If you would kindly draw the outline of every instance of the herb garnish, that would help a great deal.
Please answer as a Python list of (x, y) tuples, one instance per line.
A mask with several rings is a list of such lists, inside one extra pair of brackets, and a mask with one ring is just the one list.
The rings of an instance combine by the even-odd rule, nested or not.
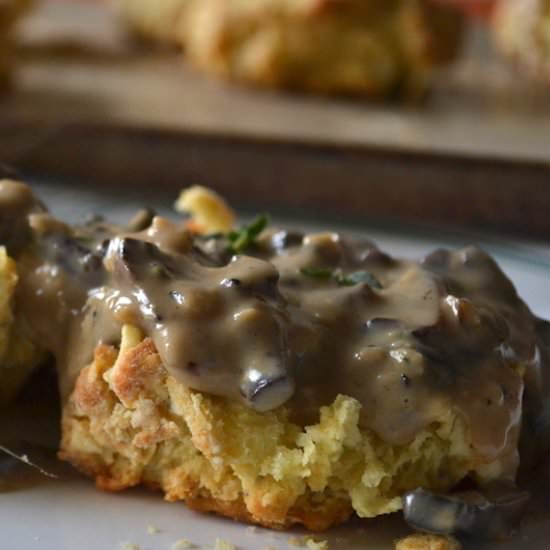
[(237, 231), (231, 231), (227, 236), (229, 243), (229, 249), (235, 254), (239, 254), (254, 244), (256, 239), (261, 232), (265, 229), (269, 222), (269, 217), (264, 214), (257, 217), (251, 224), (243, 226), (242, 228)]
[(323, 279), (328, 279), (333, 278), (334, 274), (333, 270), (329, 269), (321, 268), (307, 267), (301, 269), (300, 272), (304, 275), (314, 278)]
[(304, 275), (314, 278), (327, 280), (330, 279), (336, 281), (339, 286), (353, 286), (357, 284), (364, 283), (368, 284), (372, 288), (378, 290), (382, 289), (382, 286), (376, 277), (369, 272), (365, 271), (359, 271), (346, 275), (344, 275), (340, 269), (333, 270), (326, 268), (316, 268), (310, 267), (308, 268), (303, 268), (299, 271)]
[(340, 274), (338, 280), (338, 284), (342, 286), (352, 286), (360, 283), (364, 283), (368, 284), (372, 288), (378, 290), (382, 289), (382, 285), (374, 275), (367, 271), (358, 271), (352, 273), (348, 275), (344, 275)]

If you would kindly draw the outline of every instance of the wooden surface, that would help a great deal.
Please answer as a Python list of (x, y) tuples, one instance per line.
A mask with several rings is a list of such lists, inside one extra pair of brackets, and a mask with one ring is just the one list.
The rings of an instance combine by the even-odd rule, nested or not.
[(0, 126), (0, 157), (17, 167), (24, 176), (36, 175), (74, 182), (91, 183), (108, 196), (112, 189), (144, 201), (166, 194), (173, 196), (183, 187), (195, 183), (201, 183), (215, 188), (240, 207), (271, 211), (279, 210), (312, 217), (336, 216), (350, 221), (387, 222), (407, 222), (491, 230), (503, 235), (525, 235), (549, 241), (550, 237), (550, 165), (545, 163), (507, 161), (500, 159), (484, 159), (432, 154), (362, 146), (344, 146), (313, 144), (286, 140), (247, 138), (176, 131), (125, 128), (117, 126), (69, 124), (49, 128), (11, 125)]
[(0, 102), (0, 122), (40, 121), (44, 125), (70, 121), (99, 123), (246, 136), (279, 138), (297, 141), (382, 146), (404, 150), (452, 153), (481, 157), (487, 156), (550, 161), (550, 92), (532, 89), (493, 60), (489, 63), (483, 38), (476, 34), (470, 42), (464, 60), (454, 69), (442, 75), (431, 99), (422, 106), (408, 107), (393, 105), (374, 106), (366, 102), (315, 98), (247, 89), (210, 79), (185, 66), (177, 53), (153, 53), (131, 47), (123, 32), (106, 9), (99, 6), (66, 3), (40, 4), (38, 10), (22, 25), (18, 86), (13, 95)]

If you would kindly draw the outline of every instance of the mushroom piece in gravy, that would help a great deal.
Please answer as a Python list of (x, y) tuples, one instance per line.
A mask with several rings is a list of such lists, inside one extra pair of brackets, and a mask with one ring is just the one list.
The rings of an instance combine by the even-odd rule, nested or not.
[(423, 489), (417, 489), (406, 494), (403, 498), (403, 510), (405, 519), (410, 526), (419, 530), (439, 534), (462, 534), (495, 540), (505, 539), (511, 536), (518, 528), (525, 512), (530, 496), (528, 492), (520, 490), (509, 483), (495, 483), (483, 489), (450, 495), (437, 495)]

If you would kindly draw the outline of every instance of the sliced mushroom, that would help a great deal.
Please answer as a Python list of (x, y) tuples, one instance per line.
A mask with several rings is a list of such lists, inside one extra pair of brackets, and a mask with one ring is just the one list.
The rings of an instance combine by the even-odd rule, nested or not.
[(274, 266), (269, 262), (254, 258), (242, 256), (235, 256), (235, 259), (221, 273), (225, 275), (220, 282), (220, 286), (233, 291), (237, 289), (244, 295), (252, 296), (261, 301), (271, 301), (279, 303), (283, 300), (278, 288), (279, 274)]
[(143, 240), (130, 238), (116, 238), (111, 240), (107, 253), (106, 263), (109, 270), (120, 276), (126, 276), (135, 281), (140, 280), (165, 276), (172, 274), (176, 271), (174, 263), (168, 255), (163, 253), (155, 244)]
[(376, 317), (366, 321), (365, 326), (368, 330), (374, 331), (389, 332), (393, 332), (397, 330), (402, 329), (403, 326), (400, 320), (381, 317)]
[(510, 482), (503, 481), (494, 483), (478, 490), (448, 495), (435, 494), (420, 488), (405, 494), (403, 498), (403, 507), (405, 520), (412, 528), (430, 533), (443, 534), (464, 534), (483, 539), (498, 540), (510, 537), (517, 530), (526, 510), (530, 498), (530, 494), (517, 488)]
[(148, 228), (151, 224), (156, 213), (153, 209), (149, 208), (143, 208), (138, 211), (130, 220), (128, 223), (127, 228), (129, 231), (136, 232), (144, 230)]
[(8, 251), (11, 255), (16, 256), (32, 241), (32, 233), (28, 219), (29, 214), (41, 212), (45, 212), (46, 210), (42, 203), (35, 197), (30, 188), (26, 185), (17, 181), (0, 178), (0, 245), (7, 247)]
[(358, 265), (366, 265), (370, 267), (379, 266), (388, 267), (395, 263), (395, 260), (388, 254), (380, 250), (376, 245), (376, 244), (369, 240), (362, 240), (358, 241), (355, 241), (351, 244), (354, 260), (360, 264)]
[(250, 368), (245, 373), (241, 382), (241, 392), (247, 403), (250, 407), (260, 412), (272, 410), (278, 407), (288, 401), (294, 392), (295, 385), (293, 380), (283, 368), (268, 369), (273, 372), (260, 371), (254, 368)]
[(34, 214), (29, 217), (32, 229), (36, 232), (43, 230), (39, 245), (41, 256), (47, 261), (59, 266), (66, 274), (89, 288), (100, 285), (104, 276), (103, 261), (103, 251), (91, 249), (88, 242), (72, 235), (69, 230), (65, 230), (62, 224), (56, 225), (57, 220), (46, 214)]
[(274, 233), (270, 238), (271, 247), (276, 251), (281, 251), (292, 246), (297, 246), (301, 245), (304, 237), (303, 233), (295, 231), (280, 230)]

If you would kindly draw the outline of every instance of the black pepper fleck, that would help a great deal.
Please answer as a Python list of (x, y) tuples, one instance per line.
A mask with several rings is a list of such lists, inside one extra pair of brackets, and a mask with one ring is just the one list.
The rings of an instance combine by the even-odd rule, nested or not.
[(410, 387), (410, 386), (412, 382), (410, 378), (405, 374), (401, 374), (401, 381), (405, 387)]

